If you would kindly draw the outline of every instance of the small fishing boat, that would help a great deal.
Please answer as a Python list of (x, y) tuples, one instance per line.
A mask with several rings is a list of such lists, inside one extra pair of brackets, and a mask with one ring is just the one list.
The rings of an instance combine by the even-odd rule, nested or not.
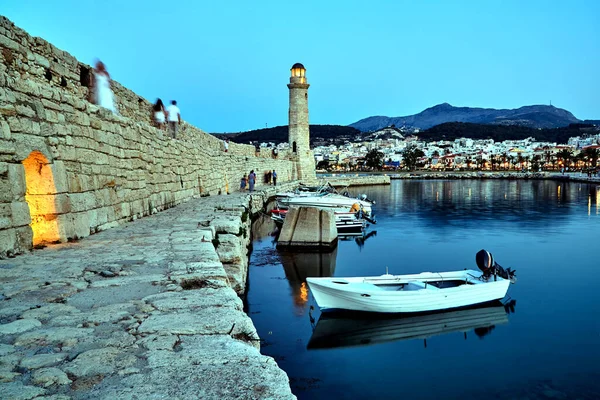
[[(334, 216), (337, 230), (339, 234), (350, 233), (360, 233), (365, 227), (367, 222), (376, 223), (375, 220), (359, 213), (351, 212), (334, 212)], [(270, 211), (272, 220), (279, 225), (283, 225), (288, 210), (276, 208)]]
[(355, 199), (334, 193), (321, 193), (308, 196), (298, 196), (282, 197), (277, 199), (277, 203), (282, 207), (287, 207), (294, 206), (298, 207), (302, 206), (307, 207), (314, 207), (326, 209), (331, 209), (334, 211), (346, 211), (355, 205), (355, 204), (367, 214), (371, 214), (373, 202), (367, 199), (368, 198), (364, 195), (359, 199)]
[(426, 272), (418, 274), (404, 275), (385, 274), (381, 276), (369, 277), (327, 278), (307, 278), (308, 285), (317, 303), (321, 310), (345, 310), (390, 313), (410, 313), (436, 311), (469, 306), (501, 299), (507, 294), (510, 283), (515, 281), (515, 273), (510, 268), (506, 270), (494, 262), (492, 254), (482, 249), (476, 256), (476, 261), (481, 271), (469, 270), (446, 272)]

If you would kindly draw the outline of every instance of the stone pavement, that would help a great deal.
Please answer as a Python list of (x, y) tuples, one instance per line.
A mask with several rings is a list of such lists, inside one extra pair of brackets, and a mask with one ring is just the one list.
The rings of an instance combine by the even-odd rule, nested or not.
[(272, 358), (259, 354), (259, 336), (252, 322), (244, 312), (240, 295), (245, 292), (248, 260), (247, 249), (250, 239), (250, 215), (260, 209), (273, 188), (268, 191), (197, 198), (163, 212), (93, 235), (78, 242), (55, 245), (18, 257), (0, 261), (0, 399), (230, 399), (293, 399), (288, 378)]

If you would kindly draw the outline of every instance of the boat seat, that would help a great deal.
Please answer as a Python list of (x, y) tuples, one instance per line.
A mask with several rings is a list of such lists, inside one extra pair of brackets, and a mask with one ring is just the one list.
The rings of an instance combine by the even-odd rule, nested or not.
[(417, 286), (418, 287), (417, 291), (418, 289), (435, 290), (440, 290), (439, 288), (421, 281), (409, 281), (408, 284), (411, 285)]

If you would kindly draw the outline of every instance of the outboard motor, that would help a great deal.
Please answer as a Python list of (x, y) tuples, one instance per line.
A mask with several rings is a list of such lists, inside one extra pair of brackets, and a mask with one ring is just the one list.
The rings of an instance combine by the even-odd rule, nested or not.
[(492, 275), (494, 271), (493, 270), (494, 262), (492, 254), (487, 251), (482, 249), (476, 255), (476, 262), (478, 267), (483, 273), (486, 278)]
[(511, 283), (515, 283), (516, 281), (515, 271), (510, 268), (505, 269), (495, 262), (491, 253), (483, 249), (476, 253), (476, 261), (478, 268), (483, 272), (483, 276), (487, 281), (493, 274), (495, 279), (498, 275), (503, 278), (511, 281)]

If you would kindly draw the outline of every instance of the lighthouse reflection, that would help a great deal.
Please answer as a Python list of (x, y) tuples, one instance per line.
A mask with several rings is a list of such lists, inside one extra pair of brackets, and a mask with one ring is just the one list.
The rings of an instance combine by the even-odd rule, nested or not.
[(335, 271), (337, 252), (337, 247), (330, 252), (298, 252), (280, 251), (280, 256), (286, 277), (292, 290), (292, 294), (297, 311), (302, 315), (305, 311), (309, 296), (309, 292), (306, 280), (307, 277), (332, 277)]

